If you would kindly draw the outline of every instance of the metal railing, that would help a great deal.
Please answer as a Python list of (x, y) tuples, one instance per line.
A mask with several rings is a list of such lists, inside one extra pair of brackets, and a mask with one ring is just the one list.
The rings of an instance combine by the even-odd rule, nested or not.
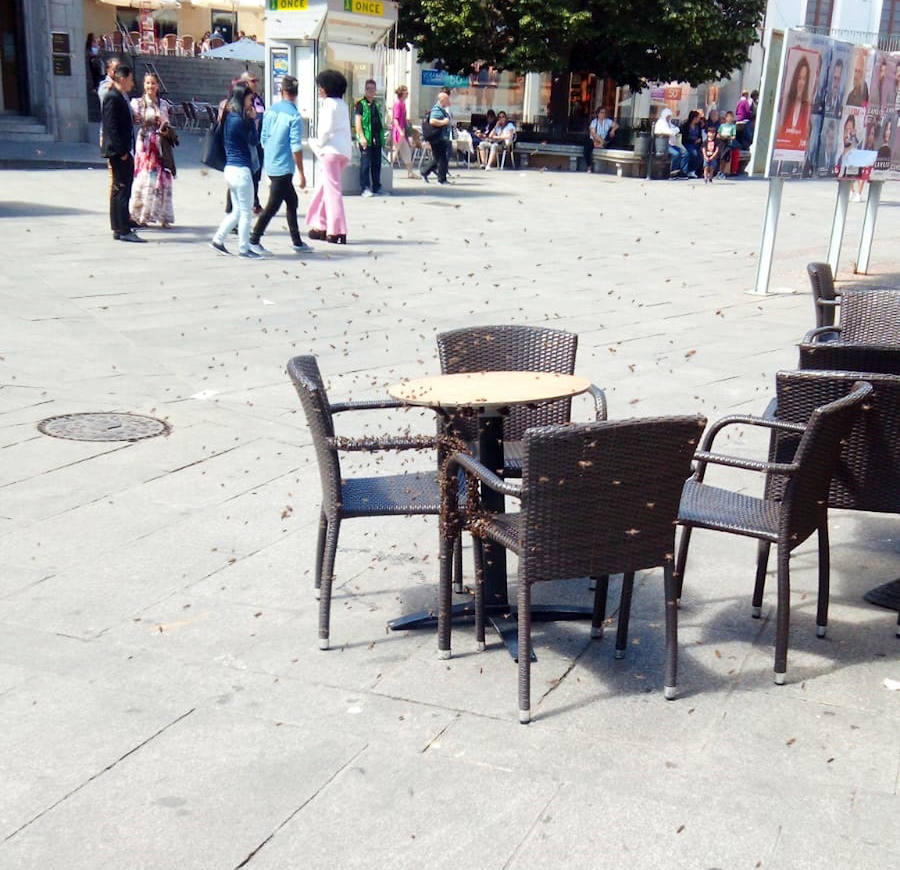
[(886, 51), (900, 51), (900, 33), (890, 33), (884, 34), (876, 32), (844, 29), (824, 26), (808, 26), (801, 28), (807, 32), (829, 36), (838, 40), (856, 44), (871, 45)]

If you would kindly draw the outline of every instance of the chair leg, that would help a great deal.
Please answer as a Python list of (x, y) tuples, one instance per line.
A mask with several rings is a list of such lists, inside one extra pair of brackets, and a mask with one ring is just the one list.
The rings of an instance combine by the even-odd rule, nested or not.
[(329, 519), (325, 540), (322, 573), (322, 580), (319, 601), (319, 649), (327, 650), (329, 646), (330, 608), (334, 570), (340, 526), (340, 518)]
[(530, 602), (530, 585), (520, 574), (518, 581), (517, 603), (518, 607), (517, 621), (518, 627), (518, 685), (519, 719), (520, 723), (525, 724), (529, 723), (531, 718), (530, 701), (530, 680), (531, 652), (530, 635), (531, 625)]
[(480, 539), (473, 537), (473, 551), (475, 571), (475, 629), (477, 650), (482, 652), (485, 648), (485, 619), (484, 596), (484, 565), (482, 544)]
[(320, 512), (320, 516), (317, 543), (315, 569), (315, 577), (314, 581), (315, 595), (318, 600), (321, 586), (323, 561), (325, 549), (326, 536), (328, 525), (327, 517), (324, 512)]
[(830, 552), (827, 519), (824, 519), (818, 530), (818, 558), (819, 578), (817, 612), (817, 624), (816, 633), (818, 637), (825, 637), (828, 618), (828, 614), (830, 590)]
[(780, 540), (777, 549), (778, 572), (777, 581), (778, 585), (775, 650), (774, 681), (781, 686), (785, 681), (788, 641), (789, 637), (790, 607), (790, 549), (786, 540)]
[(623, 576), (617, 630), (615, 654), (615, 659), (623, 659), (626, 653), (627, 641), (634, 577), (634, 572), (627, 572)]
[(682, 596), (684, 579), (684, 574), (692, 530), (692, 526), (682, 526), (678, 549), (675, 571), (675, 575), (677, 582), (677, 598), (680, 600)]
[(752, 601), (752, 617), (756, 619), (760, 619), (769, 556), (771, 545), (769, 541), (759, 540), (758, 545), (757, 564), (756, 577)]
[(463, 570), (462, 547), (462, 538), (459, 534), (454, 541), (453, 550), (453, 588), (456, 593), (460, 594), (464, 591), (463, 586)]
[(677, 695), (677, 662), (678, 652), (677, 629), (678, 614), (677, 597), (677, 585), (672, 564), (666, 564), (664, 568), (666, 639), (665, 677), (664, 688), (664, 697), (668, 700), (674, 699)]
[(603, 623), (605, 619), (607, 602), (609, 575), (602, 575), (594, 579), (595, 587), (591, 633), (591, 638), (601, 638), (603, 635)]
[(448, 538), (442, 536), (439, 545), (439, 590), (438, 613), (438, 654), (440, 659), (449, 659), (451, 655), (452, 595), (452, 569), (454, 544), (458, 537)]

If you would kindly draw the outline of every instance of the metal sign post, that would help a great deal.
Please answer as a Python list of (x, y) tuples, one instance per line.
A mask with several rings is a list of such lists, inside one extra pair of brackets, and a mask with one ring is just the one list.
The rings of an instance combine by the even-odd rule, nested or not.
[(827, 261), (831, 267), (833, 276), (837, 276), (841, 245), (843, 239), (850, 193), (854, 180), (842, 180), (838, 181), (838, 189), (827, 257)]
[(867, 274), (874, 235), (878, 209), (884, 181), (874, 181), (869, 183), (869, 189), (864, 220), (857, 257), (855, 272), (859, 274)]
[(766, 295), (768, 291), (781, 201), (784, 184), (784, 179), (780, 177), (770, 177), (769, 182), (769, 187), (756, 280), (752, 293), (759, 295)]

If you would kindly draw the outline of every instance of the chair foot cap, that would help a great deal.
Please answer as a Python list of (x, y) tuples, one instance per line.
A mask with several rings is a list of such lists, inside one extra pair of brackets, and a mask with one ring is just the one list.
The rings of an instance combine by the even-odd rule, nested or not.
[(617, 660), (621, 660), (625, 658), (625, 650), (616, 649), (613, 657)]
[(465, 590), (462, 582), (454, 582), (453, 586), (453, 590), (455, 594), (463, 594)]
[(531, 720), (531, 716), (530, 709), (526, 710), (519, 710), (519, 722), (522, 724), (528, 724)]
[(822, 638), (826, 637), (826, 626), (816, 626), (816, 633), (817, 637)]
[(677, 698), (677, 686), (664, 686), (664, 698), (667, 700), (673, 700)]
[(438, 649), (438, 656), (439, 660), (447, 660), (451, 658), (451, 650), (442, 650)]
[(779, 685), (783, 685), (785, 682), (786, 673), (780, 673), (776, 672), (774, 675), (774, 680), (775, 684)]
[(320, 650), (329, 650), (329, 638), (319, 638), (318, 645)]
[(761, 607), (754, 606), (751, 610), (751, 614), (752, 618), (757, 619), (761, 619)]
[(591, 638), (602, 638), (604, 633), (603, 626), (599, 627), (591, 627)]
[(476, 643), (476, 651), (481, 652), (485, 651), (486, 645), (484, 641), (480, 641)]
[(319, 600), (320, 598), (320, 590), (321, 589), (318, 588), (314, 589), (314, 594), (315, 600)]

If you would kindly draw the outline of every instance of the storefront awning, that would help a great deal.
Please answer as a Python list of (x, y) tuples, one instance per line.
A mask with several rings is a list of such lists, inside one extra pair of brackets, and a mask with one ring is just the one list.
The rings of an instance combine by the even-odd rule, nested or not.
[(327, 18), (327, 37), (330, 45), (337, 43), (365, 46), (370, 46), (382, 40), (390, 31), (397, 21), (397, 3), (390, 0), (266, 0), (266, 39), (317, 39)]
[(146, 0), (142, 4), (141, 0), (99, 0), (99, 2), (108, 5), (119, 7), (129, 7), (138, 9), (143, 5), (149, 6), (149, 8), (154, 10), (163, 9), (175, 9), (180, 8), (182, 0)]

